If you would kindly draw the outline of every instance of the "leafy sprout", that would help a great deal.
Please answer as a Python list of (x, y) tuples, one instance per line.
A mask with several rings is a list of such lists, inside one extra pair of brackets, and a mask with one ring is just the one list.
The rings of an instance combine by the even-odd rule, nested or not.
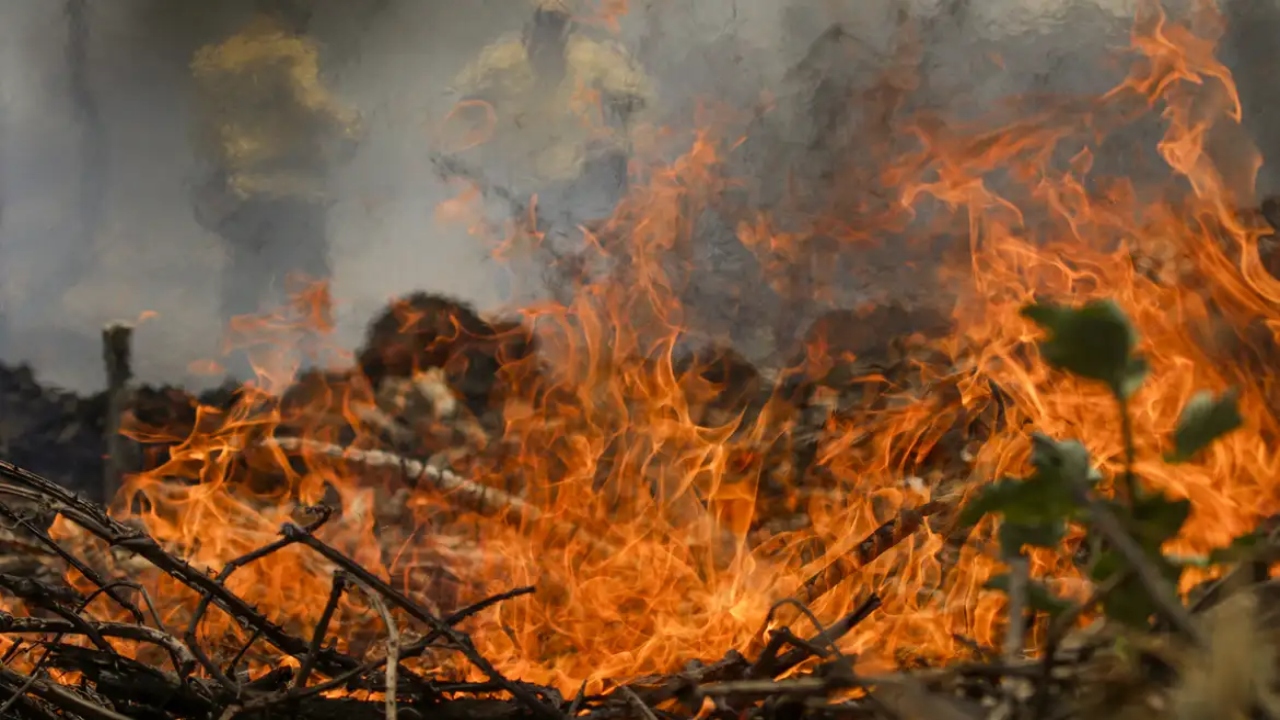
[[(1116, 400), (1120, 413), (1126, 450), (1124, 475), (1127, 504), (1107, 499), (1092, 504), (1118, 517), (1151, 562), (1170, 582), (1177, 582), (1183, 566), (1163, 556), (1162, 546), (1177, 535), (1190, 515), (1191, 502), (1140, 489), (1134, 470), (1137, 450), (1127, 401), (1139, 390), (1150, 369), (1145, 359), (1135, 353), (1139, 336), (1120, 307), (1112, 301), (1093, 301), (1076, 308), (1050, 303), (1036, 303), (1023, 308), (1022, 314), (1047, 332), (1038, 344), (1042, 359), (1055, 369), (1104, 384)], [(989, 514), (1000, 516), (998, 535), (1002, 555), (1009, 560), (1020, 557), (1024, 546), (1054, 548), (1062, 542), (1071, 524), (1088, 525), (1091, 520), (1088, 507), (1078, 501), (1094, 491), (1099, 477), (1083, 444), (1073, 440), (1060, 441), (1036, 433), (1033, 439), (1032, 474), (1025, 479), (1003, 478), (982, 489), (963, 511), (962, 521), (973, 525)], [(1173, 464), (1191, 460), (1217, 439), (1243, 425), (1236, 392), (1230, 391), (1216, 397), (1207, 391), (1196, 394), (1182, 412), (1173, 439), (1173, 450), (1164, 458)], [(1145, 626), (1157, 608), (1142, 584), (1132, 575), (1101, 599), (1104, 613), (1119, 622)], [(1089, 533), (1085, 540), (1098, 550), (1087, 573), (1098, 584), (1129, 569), (1125, 558)], [(1027, 607), (1051, 614), (1062, 612), (1066, 604), (1041, 584), (1030, 581), (1025, 588)], [(1257, 540), (1247, 535), (1211, 557), (1211, 561), (1239, 559)], [(991, 578), (986, 587), (1008, 592), (1011, 586), (1009, 574)]]

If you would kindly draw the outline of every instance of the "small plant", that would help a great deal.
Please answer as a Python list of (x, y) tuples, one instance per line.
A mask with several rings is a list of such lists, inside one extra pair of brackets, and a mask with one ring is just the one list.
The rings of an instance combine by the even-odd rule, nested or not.
[[(1101, 476), (1093, 467), (1087, 450), (1079, 441), (1053, 439), (1037, 433), (1033, 436), (1032, 475), (1024, 479), (1003, 478), (984, 488), (964, 510), (963, 522), (976, 523), (989, 514), (1000, 516), (998, 538), (1002, 554), (1014, 572), (992, 578), (987, 587), (1019, 595), (1018, 602), (1033, 610), (1057, 616), (1071, 606), (1025, 576), (1026, 563), (1023, 547), (1057, 547), (1072, 524), (1086, 527), (1085, 541), (1094, 551), (1087, 572), (1096, 585), (1113, 584), (1096, 599), (1107, 617), (1145, 628), (1154, 614), (1177, 615), (1170, 619), (1177, 628), (1188, 623), (1174, 592), (1183, 567), (1161, 553), (1162, 545), (1177, 534), (1189, 516), (1190, 502), (1143, 489), (1135, 476), (1135, 440), (1128, 402), (1147, 376), (1148, 364), (1136, 351), (1137, 334), (1121, 309), (1111, 301), (1096, 301), (1074, 309), (1044, 302), (1025, 307), (1022, 313), (1048, 333), (1039, 344), (1041, 355), (1050, 366), (1105, 385), (1116, 401), (1120, 414), (1125, 454), (1123, 471), (1113, 500), (1096, 492)], [(1234, 390), (1217, 397), (1207, 392), (1197, 393), (1182, 411), (1166, 461), (1174, 464), (1191, 460), (1212, 442), (1242, 425)], [(1253, 540), (1245, 536), (1211, 558), (1210, 562), (1234, 560)]]

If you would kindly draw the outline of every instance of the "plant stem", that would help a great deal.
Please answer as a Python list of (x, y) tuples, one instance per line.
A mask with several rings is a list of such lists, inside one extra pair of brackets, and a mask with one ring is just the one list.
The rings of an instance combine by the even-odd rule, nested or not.
[(1117, 392), (1121, 423), (1121, 429), (1125, 458), (1124, 462), (1123, 483), (1127, 502), (1131, 508), (1138, 498), (1135, 468), (1136, 462), (1136, 447), (1132, 420), (1127, 396), (1121, 392)]
[(1009, 600), (1008, 613), (1008, 622), (1003, 650), (1003, 655), (1006, 662), (1014, 663), (1021, 660), (1025, 647), (1027, 597), (1029, 581), (1029, 559), (1020, 552), (1016, 555), (1005, 559), (1010, 569), (1008, 595)]

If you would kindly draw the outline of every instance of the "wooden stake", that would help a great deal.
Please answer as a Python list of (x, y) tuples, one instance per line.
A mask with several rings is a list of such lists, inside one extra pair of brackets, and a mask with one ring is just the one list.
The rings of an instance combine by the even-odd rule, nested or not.
[(102, 332), (103, 352), (107, 381), (108, 403), (105, 430), (105, 450), (102, 504), (109, 506), (120, 488), (126, 468), (130, 466), (130, 447), (127, 440), (121, 433), (121, 420), (129, 401), (131, 376), (131, 342), (133, 327), (127, 323), (118, 322), (107, 325)]

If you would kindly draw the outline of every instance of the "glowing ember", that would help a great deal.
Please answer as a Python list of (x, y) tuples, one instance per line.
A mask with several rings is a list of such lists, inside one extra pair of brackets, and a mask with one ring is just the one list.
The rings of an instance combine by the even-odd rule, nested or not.
[[(902, 653), (943, 660), (965, 652), (957, 636), (997, 645), (1002, 595), (979, 589), (1000, 566), (976, 541), (956, 555), (946, 542), (946, 512), (861, 569), (855, 546), (887, 520), (973, 484), (1023, 470), (1029, 450), (1026, 428), (1081, 439), (1101, 462), (1113, 465), (1121, 453), (1120, 428), (1100, 391), (1049, 371), (1033, 356), (1036, 332), (1017, 312), (1035, 296), (1116, 299), (1139, 326), (1152, 374), (1130, 409), (1140, 442), (1138, 472), (1156, 487), (1194, 501), (1193, 516), (1174, 550), (1191, 555), (1222, 545), (1275, 510), (1272, 389), (1200, 332), (1210, 325), (1277, 327), (1280, 286), (1260, 265), (1257, 244), (1262, 231), (1236, 212), (1253, 201), (1239, 168), (1223, 169), (1208, 150), (1210, 134), (1238, 139), (1239, 105), (1229, 73), (1211, 55), (1220, 19), (1205, 1), (1181, 24), (1146, 2), (1134, 29), (1134, 67), (1120, 87), (1100, 98), (1059, 98), (1052, 110), (1009, 107), (984, 120), (953, 124), (922, 116), (896, 133), (914, 144), (878, 170), (889, 199), (883, 206), (797, 222), (775, 208), (768, 217), (720, 204), (727, 190), (752, 184), (724, 174), (739, 135), (726, 127), (703, 128), (676, 161), (638, 168), (643, 179), (592, 236), (587, 263), (614, 270), (606, 280), (581, 279), (572, 300), (525, 309), (541, 334), (543, 370), (526, 360), (504, 366), (506, 425), (488, 446), (460, 456), (457, 474), (406, 489), (403, 477), (318, 451), (325, 442), (368, 451), (378, 444), (368, 422), (373, 393), (361, 380), (334, 381), (291, 410), (252, 390), (228, 413), (203, 408), (196, 431), (159, 468), (129, 480), (117, 508), (191, 563), (216, 569), (276, 538), (283, 523), (305, 521), (299, 506), (335, 499), (341, 512), (316, 535), (407, 592), (449, 610), (516, 586), (536, 585), (536, 594), (507, 601), (467, 621), (479, 650), (508, 675), (572, 691), (666, 670), (759, 642), (773, 603), (800, 594), (824, 621), (844, 615), (874, 588), (885, 605), (844, 641), (867, 664), (891, 663)], [(870, 239), (927, 223), (968, 239), (967, 264), (946, 267), (935, 281), (957, 295), (952, 335), (909, 357), (922, 358), (874, 410), (831, 415), (807, 470), (781, 459), (798, 443), (796, 409), (781, 396), (763, 407), (707, 409), (724, 393), (710, 374), (676, 361), (689, 322), (681, 293), (698, 278), (689, 263), (699, 217), (708, 209), (731, 215), (741, 241), (759, 255), (771, 285), (786, 293), (788, 266), (806, 260), (809, 239), (824, 233), (860, 253)], [(332, 567), (314, 553), (288, 548), (238, 570), (226, 585), (300, 636), (315, 625), (330, 593)], [(1179, 411), (1195, 389), (1240, 386), (1247, 428), (1216, 445), (1201, 464), (1172, 467), (1156, 462)], [(296, 332), (327, 329), (327, 296), (312, 289), (289, 314), (235, 330), (265, 340), (262, 390), (282, 392), (296, 368)], [(1166, 125), (1159, 151), (1170, 169), (1158, 184), (1093, 173), (1104, 140), (1155, 112)], [(147, 585), (169, 627), (184, 627), (199, 599), (165, 576), (134, 576)], [(361, 601), (343, 598), (332, 625), (343, 648), (378, 618)], [(232, 656), (250, 637), (224, 614), (210, 609), (199, 631)], [(1068, 595), (1082, 590), (1068, 556), (1035, 554), (1032, 574), (1055, 577)], [(308, 443), (264, 443), (277, 425), (325, 407), (330, 419), (304, 423)], [(441, 218), (484, 233), (470, 189), (441, 209)], [(489, 237), (505, 256), (543, 240), (515, 225)], [(804, 359), (809, 372), (851, 362), (816, 337)], [(259, 641), (249, 655), (261, 670), (288, 661)], [(401, 522), (375, 525), (375, 507), (392, 496)], [(774, 522), (782, 508), (808, 517), (799, 528)], [(1158, 272), (1142, 272), (1134, 258), (1162, 258)], [(1002, 421), (993, 421), (993, 386), (1002, 390)], [(453, 656), (415, 659), (449, 669)], [(981, 424), (965, 444), (948, 440)], [(602, 3), (604, 17), (626, 3)]]

